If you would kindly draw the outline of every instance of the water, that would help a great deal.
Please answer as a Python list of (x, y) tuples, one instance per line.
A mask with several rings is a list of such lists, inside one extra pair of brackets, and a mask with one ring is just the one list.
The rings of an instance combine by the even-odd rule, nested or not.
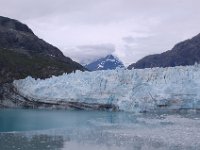
[(0, 111), (0, 150), (17, 150), (15, 149), (25, 150), (99, 150), (155, 150), (153, 149), (166, 150), (199, 149), (200, 145), (200, 115), (195, 113), (179, 114), (137, 114), (121, 112), (111, 112), (89, 111), (58, 111), (36, 110), (21, 110), (5, 109)]

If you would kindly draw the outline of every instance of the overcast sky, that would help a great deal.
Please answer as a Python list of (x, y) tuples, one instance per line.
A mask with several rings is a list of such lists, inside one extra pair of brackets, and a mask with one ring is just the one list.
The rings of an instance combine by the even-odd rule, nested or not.
[(56, 46), (66, 55), (77, 61), (86, 63), (97, 58), (111, 53), (116, 55), (123, 61), (126, 66), (136, 61), (149, 54), (153, 54), (163, 52), (172, 48), (176, 43), (200, 33), (200, 0), (0, 0), (0, 15), (16, 19), (27, 24), (39, 37)]

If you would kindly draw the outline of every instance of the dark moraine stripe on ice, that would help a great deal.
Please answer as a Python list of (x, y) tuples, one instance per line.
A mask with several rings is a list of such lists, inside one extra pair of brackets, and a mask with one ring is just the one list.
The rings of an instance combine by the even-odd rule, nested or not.
[(0, 86), (0, 108), (23, 108), (42, 109), (66, 109), (85, 110), (101, 110), (108, 111), (106, 110), (112, 111), (116, 111), (120, 109), (116, 106), (112, 104), (105, 104), (89, 103), (71, 102), (64, 101), (50, 102), (44, 102), (31, 99), (30, 99), (19, 94), (12, 84), (5, 84)]

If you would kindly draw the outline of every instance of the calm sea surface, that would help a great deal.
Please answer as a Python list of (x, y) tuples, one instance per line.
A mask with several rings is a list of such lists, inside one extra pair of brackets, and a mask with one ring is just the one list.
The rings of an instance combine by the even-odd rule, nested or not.
[(18, 150), (16, 149), (25, 150), (152, 150), (156, 149), (163, 150), (168, 149), (172, 150), (193, 149), (195, 150), (200, 148), (200, 114), (193, 113), (181, 114), (139, 114), (120, 112), (81, 111), (66, 111), (34, 110), (4, 109), (0, 111), (0, 150)]

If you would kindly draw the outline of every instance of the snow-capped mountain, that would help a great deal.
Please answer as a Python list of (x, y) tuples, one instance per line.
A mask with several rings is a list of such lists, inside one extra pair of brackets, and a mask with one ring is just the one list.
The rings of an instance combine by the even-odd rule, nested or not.
[(45, 80), (36, 79), (29, 77), (22, 80), (18, 80), (14, 81), (14, 87), (21, 95), (27, 99), (40, 102), (46, 102), (50, 103), (55, 102), (72, 102), (82, 104), (102, 104), (109, 105), (111, 104), (119, 108), (119, 110), (130, 111), (137, 111), (141, 112), (150, 111), (169, 111), (195, 109), (200, 110), (200, 65), (196, 65), (194, 66), (186, 66), (163, 68), (141, 69), (131, 69), (133, 70), (120, 69), (103, 71), (85, 72), (77, 71), (76, 73), (66, 74), (57, 77), (53, 77)]
[(94, 61), (89, 64), (85, 65), (86, 68), (91, 71), (102, 70), (112, 70), (118, 68), (124, 68), (124, 66), (122, 62), (116, 57), (112, 55), (109, 55), (103, 58), (97, 59), (99, 60)]

